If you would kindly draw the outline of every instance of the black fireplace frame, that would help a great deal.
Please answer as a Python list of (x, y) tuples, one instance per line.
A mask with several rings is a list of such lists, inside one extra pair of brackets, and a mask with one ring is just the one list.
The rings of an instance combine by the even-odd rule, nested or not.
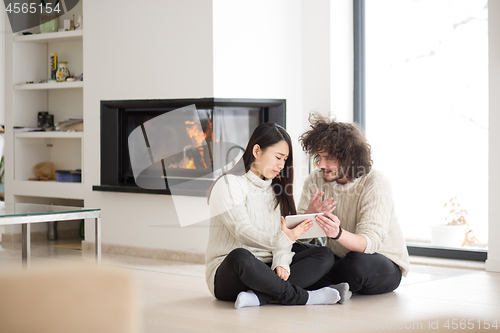
[[(217, 107), (248, 107), (260, 109), (260, 122), (274, 122), (286, 128), (286, 99), (232, 99), (210, 98), (201, 98), (199, 99), (170, 99), (138, 100), (122, 100), (116, 101), (104, 100), (100, 102), (101, 130), (101, 169), (101, 184), (92, 186), (94, 191), (158, 194), (171, 195), (170, 190), (147, 189), (141, 188), (134, 184), (124, 184), (120, 178), (121, 163), (122, 159), (121, 152), (123, 143), (121, 139), (123, 135), (119, 126), (124, 110), (155, 110), (176, 109), (194, 104), (200, 109), (213, 109)], [(194, 189), (183, 194), (194, 196), (205, 196), (208, 188), (204, 186), (199, 189)]]

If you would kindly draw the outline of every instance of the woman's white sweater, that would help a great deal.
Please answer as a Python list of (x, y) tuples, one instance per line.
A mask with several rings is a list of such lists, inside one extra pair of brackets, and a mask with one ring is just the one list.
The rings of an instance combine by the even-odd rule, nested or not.
[(209, 238), (206, 254), (206, 280), (209, 290), (214, 296), (214, 279), (217, 268), (231, 251), (237, 248), (244, 248), (248, 250), (260, 260), (266, 263), (272, 263), (272, 269), (280, 265), (288, 271), (294, 254), (291, 249), (293, 243), (281, 230), (280, 206), (275, 207), (275, 195), (271, 185), (272, 180), (263, 180), (251, 171), (244, 175), (240, 176), (232, 175), (225, 175), (217, 181), (212, 190), (209, 202), (211, 220)]

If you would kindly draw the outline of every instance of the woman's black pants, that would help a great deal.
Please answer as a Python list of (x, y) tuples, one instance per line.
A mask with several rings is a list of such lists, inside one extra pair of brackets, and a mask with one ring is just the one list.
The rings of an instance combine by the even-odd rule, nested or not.
[(308, 249), (295, 254), (290, 265), (290, 275), (287, 281), (283, 280), (270, 268), (270, 264), (262, 262), (246, 249), (238, 248), (229, 253), (218, 268), (215, 275), (215, 295), (218, 300), (235, 301), (239, 292), (253, 290), (258, 297), (261, 305), (276, 301), (281, 304), (292, 305), (305, 305), (309, 297), (306, 289), (314, 284), (326, 274), (332, 267), (334, 263), (333, 253), (328, 248), (317, 247)]

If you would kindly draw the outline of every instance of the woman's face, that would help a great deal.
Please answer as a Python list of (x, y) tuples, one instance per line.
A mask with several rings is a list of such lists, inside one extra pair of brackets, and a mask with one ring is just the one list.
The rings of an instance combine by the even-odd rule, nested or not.
[(253, 148), (254, 162), (252, 163), (251, 170), (257, 175), (262, 178), (271, 179), (275, 178), (284, 167), (284, 166), (289, 154), (289, 148), (287, 142), (283, 140), (267, 148), (263, 151), (257, 143)]

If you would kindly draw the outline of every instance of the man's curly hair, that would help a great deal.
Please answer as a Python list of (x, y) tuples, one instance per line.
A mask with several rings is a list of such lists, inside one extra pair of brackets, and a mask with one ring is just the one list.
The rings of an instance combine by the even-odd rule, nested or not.
[(310, 114), (309, 119), (311, 129), (300, 136), (299, 140), (302, 144), (303, 150), (312, 156), (317, 157), (319, 152), (326, 152), (329, 158), (333, 158), (339, 160), (340, 172), (347, 177), (350, 181), (369, 173), (371, 169), (373, 162), (371, 158), (371, 146), (367, 141), (363, 130), (355, 123), (351, 124), (339, 122), (329, 119), (318, 114)]

